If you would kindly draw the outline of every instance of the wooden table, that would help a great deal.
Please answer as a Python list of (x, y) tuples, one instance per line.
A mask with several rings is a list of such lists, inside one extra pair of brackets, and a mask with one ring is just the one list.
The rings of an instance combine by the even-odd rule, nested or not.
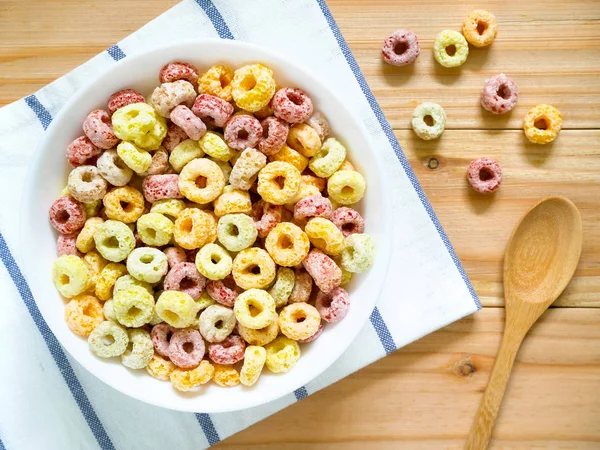
[[(541, 197), (558, 194), (570, 197), (582, 212), (584, 231), (584, 247), (579, 267), (569, 287), (532, 331), (520, 353), (494, 435), (492, 448), (600, 448), (600, 199), (600, 2), (593, 0), (447, 1), (329, 0), (330, 7), (408, 157), (485, 306), (482, 311), (429, 336), (223, 442), (218, 448), (227, 449), (410, 449), (460, 448), (468, 431), (492, 367), (503, 327), (502, 256), (509, 234), (521, 215)], [(9, 103), (33, 92), (97, 54), (175, 4), (174, 0), (38, 1), (2, 0), (0, 7), (0, 104)], [(473, 49), (464, 67), (447, 70), (434, 63), (431, 50), (435, 34), (444, 29), (457, 29), (472, 8), (484, 8), (496, 14), (499, 22), (499, 37), (489, 49)], [(526, 110), (538, 103), (551, 103), (564, 114), (564, 128), (554, 145), (538, 146), (527, 143), (520, 126)], [(520, 87), (519, 104), (511, 114), (495, 118), (479, 106), (479, 94), (486, 77), (502, 72), (512, 77)], [(383, 39), (397, 27), (413, 30), (419, 37), (422, 51), (416, 65), (397, 69), (381, 63), (380, 50)], [(410, 111), (421, 101), (435, 101), (445, 107), (449, 119), (443, 138), (432, 143), (419, 140), (409, 128)], [(469, 161), (484, 155), (500, 161), (505, 175), (502, 189), (491, 198), (478, 195), (468, 188), (464, 174)]]

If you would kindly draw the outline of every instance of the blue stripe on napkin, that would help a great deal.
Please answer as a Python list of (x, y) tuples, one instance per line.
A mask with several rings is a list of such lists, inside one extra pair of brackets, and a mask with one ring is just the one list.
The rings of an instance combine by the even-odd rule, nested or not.
[(217, 32), (222, 39), (228, 39), (232, 40), (235, 39), (231, 31), (219, 11), (216, 7), (211, 0), (195, 0), (198, 5), (202, 8), (208, 17), (211, 21)]
[(417, 194), (447, 249), (447, 250), (467, 287), (478, 309), (482, 307), (477, 295), (462, 265), (425, 194), (416, 177), (394, 134), (393, 130), (376, 100), (363, 75), (360, 68), (342, 34), (329, 9), (324, 0), (316, 0), (318, 3), (335, 37), (342, 52), (365, 96), (380, 124), (406, 174), (410, 180)]
[(107, 49), (107, 51), (112, 58), (116, 61), (118, 61), (126, 57), (126, 55), (121, 48), (117, 45), (113, 45), (113, 46)]
[(36, 304), (29, 287), (10, 251), (1, 233), (0, 234), (0, 257), (36, 325), (45, 341), (47, 346), (70, 390), (84, 417), (101, 448), (105, 450), (114, 450), (113, 443), (107, 434), (103, 425), (99, 419), (72, 368), (61, 346), (43, 318)]
[(370, 316), (370, 321), (374, 328), (385, 350), (386, 354), (389, 354), (396, 350), (396, 346), (390, 332), (383, 319), (377, 307), (375, 307)]
[(294, 391), (294, 395), (295, 395), (297, 401), (299, 401), (307, 397), (309, 395), (305, 386), (302, 386)]
[(209, 414), (203, 413), (196, 413), (195, 415), (198, 421), (201, 426), (206, 437), (208, 441), (211, 446), (216, 444), (221, 441), (220, 437), (211, 419)]
[(44, 130), (46, 130), (50, 124), (52, 120), (51, 116), (47, 109), (42, 105), (35, 95), (30, 95), (24, 99), (27, 105), (31, 108), (38, 118), (42, 125)]
[(6, 448), (3, 443), (1, 437), (0, 439), (0, 450), (6, 450)]

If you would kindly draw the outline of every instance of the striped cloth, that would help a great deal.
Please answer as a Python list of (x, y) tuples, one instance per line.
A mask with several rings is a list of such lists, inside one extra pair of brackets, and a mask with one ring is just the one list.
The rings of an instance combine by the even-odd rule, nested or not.
[[(129, 37), (35, 94), (0, 109), (0, 260), (0, 284), (3, 294), (0, 299), (0, 450), (94, 448), (110, 449), (159, 448), (195, 449), (206, 448), (321, 389), (424, 335), (477, 310), (480, 304), (462, 267), (444, 232), (324, 0), (298, 0), (283, 2), (276, 0), (185, 0)], [(391, 264), (388, 279), (370, 319), (346, 353), (318, 378), (287, 396), (263, 406), (233, 413), (214, 414), (174, 412), (145, 404), (127, 397), (106, 386), (84, 370), (63, 350), (43, 319), (15, 258), (19, 241), (18, 213), (23, 182), (30, 159), (51, 120), (76, 90), (117, 61), (137, 52), (173, 41), (201, 37), (216, 37), (249, 41), (289, 55), (309, 67), (344, 98), (348, 106), (364, 121), (377, 150), (384, 156), (387, 173), (383, 174), (393, 197), (395, 216)]]

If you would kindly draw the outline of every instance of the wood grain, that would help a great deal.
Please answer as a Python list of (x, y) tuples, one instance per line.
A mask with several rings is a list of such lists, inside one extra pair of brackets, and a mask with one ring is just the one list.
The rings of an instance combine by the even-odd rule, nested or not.
[[(357, 59), (480, 296), (485, 306), (503, 306), (501, 274), (503, 251), (511, 231), (523, 213), (539, 199), (549, 195), (565, 195), (575, 202), (582, 214), (584, 233), (583, 253), (575, 278), (554, 306), (570, 306), (548, 310), (521, 350), (492, 441), (492, 448), (598, 448), (600, 444), (600, 308), (600, 233), (600, 51), (600, 1), (526, 0), (468, 0), (455, 3), (443, 0), (328, 0), (328, 4)], [(496, 354), (503, 325), (503, 309), (486, 307), (482, 312), (431, 335), (222, 443), (221, 448), (236, 449), (293, 450), (313, 448), (339, 450), (461, 448), (484, 389)], [(176, 4), (178, 0), (1, 0), (0, 5), (0, 106), (17, 100), (75, 68)], [(499, 37), (489, 49), (474, 49), (462, 69), (443, 69), (432, 62), (431, 49), (435, 35), (443, 29), (459, 30), (464, 17), (474, 8), (490, 9), (499, 20)], [(522, 117), (531, 106), (543, 102), (554, 104), (565, 114), (564, 130), (552, 146), (529, 145), (520, 130)], [(502, 71), (516, 80), (521, 91), (518, 107), (508, 116), (494, 117), (480, 109), (478, 97), (485, 78)], [(379, 54), (382, 41), (391, 31), (403, 27), (417, 32), (423, 49), (416, 65), (395, 69), (382, 64)], [(503, 187), (491, 198), (480, 197), (467, 188), (464, 173), (469, 162), (480, 155), (498, 159), (504, 170)], [(439, 141), (427, 142), (416, 139), (409, 126), (410, 111), (420, 102), (428, 100), (443, 104), (448, 114), (447, 130)], [(434, 171), (427, 166), (431, 158), (436, 158), (440, 165)]]

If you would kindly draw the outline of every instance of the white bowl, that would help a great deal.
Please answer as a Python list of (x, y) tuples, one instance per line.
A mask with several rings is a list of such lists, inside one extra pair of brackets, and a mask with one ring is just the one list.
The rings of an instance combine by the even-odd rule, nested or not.
[[(185, 42), (127, 57), (116, 64), (73, 97), (52, 122), (30, 168), (22, 204), (22, 257), (27, 278), (39, 308), (49, 326), (65, 349), (85, 368), (108, 385), (136, 399), (169, 409), (197, 412), (220, 412), (238, 410), (266, 403), (290, 393), (309, 382), (323, 372), (343, 353), (365, 324), (375, 304), (387, 270), (391, 241), (390, 210), (384, 184), (379, 175), (383, 173), (381, 160), (360, 120), (349, 111), (338, 97), (314, 75), (288, 58), (258, 46), (227, 40), (199, 40)], [(352, 306), (346, 319), (334, 325), (328, 323), (322, 336), (313, 343), (302, 346), (302, 355), (297, 365), (289, 373), (276, 375), (265, 371), (254, 387), (221, 388), (215, 385), (206, 385), (201, 393), (183, 394), (174, 390), (170, 383), (158, 381), (147, 374), (145, 370), (131, 370), (122, 365), (118, 358), (102, 359), (91, 353), (86, 340), (72, 333), (66, 325), (63, 314), (64, 301), (55, 290), (51, 278), (52, 264), (56, 257), (56, 233), (48, 222), (48, 209), (64, 187), (69, 169), (64, 152), (71, 141), (82, 134), (82, 122), (91, 109), (105, 108), (108, 97), (119, 89), (134, 88), (146, 96), (158, 83), (158, 72), (163, 65), (174, 60), (190, 61), (202, 71), (216, 63), (223, 63), (235, 68), (251, 62), (263, 62), (274, 70), (278, 85), (299, 87), (309, 93), (317, 110), (321, 110), (329, 119), (333, 135), (347, 145), (351, 159), (366, 177), (368, 189), (360, 207), (366, 219), (366, 230), (375, 240), (377, 252), (374, 264), (367, 272), (356, 276), (349, 288)]]

